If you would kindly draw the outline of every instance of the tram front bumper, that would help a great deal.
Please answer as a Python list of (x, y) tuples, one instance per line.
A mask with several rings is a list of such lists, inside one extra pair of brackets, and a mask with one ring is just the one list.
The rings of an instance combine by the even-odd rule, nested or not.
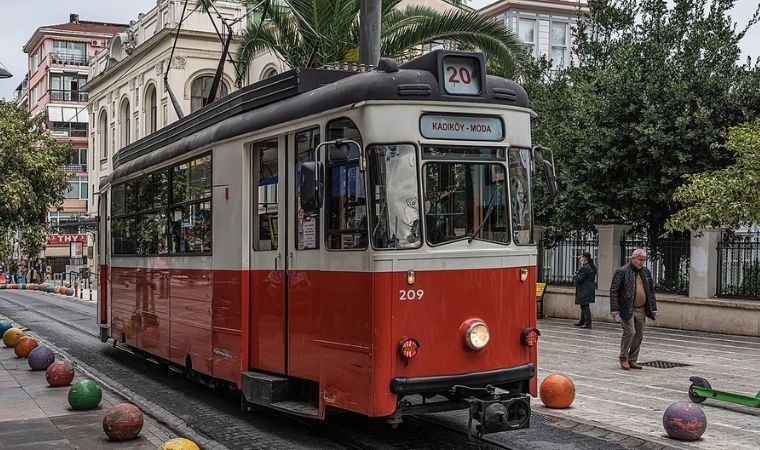
[(490, 385), (499, 386), (528, 380), (534, 376), (535, 369), (532, 363), (519, 366), (488, 371), (464, 374), (421, 377), (396, 377), (391, 380), (391, 391), (396, 395), (431, 394), (449, 392), (455, 386), (482, 387)]

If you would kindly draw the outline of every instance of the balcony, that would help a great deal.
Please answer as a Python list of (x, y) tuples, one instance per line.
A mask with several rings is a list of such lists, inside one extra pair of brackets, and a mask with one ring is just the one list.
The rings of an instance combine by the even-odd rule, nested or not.
[(61, 166), (61, 168), (64, 172), (71, 173), (87, 173), (87, 164), (65, 164)]
[(88, 93), (79, 91), (71, 90), (59, 90), (51, 89), (49, 92), (51, 102), (52, 101), (63, 101), (84, 102), (88, 102)]
[(88, 66), (86, 57), (78, 53), (55, 52), (50, 54), (51, 62), (53, 64), (72, 66), (81, 66), (86, 67)]

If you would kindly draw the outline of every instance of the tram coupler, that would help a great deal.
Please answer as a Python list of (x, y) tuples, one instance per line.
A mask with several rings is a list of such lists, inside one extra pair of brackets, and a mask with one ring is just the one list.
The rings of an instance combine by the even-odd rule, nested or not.
[[(524, 428), (529, 427), (530, 419), (530, 397), (524, 394), (495, 393), (495, 388), (489, 386), (484, 389), (480, 388), (473, 389), (463, 386), (455, 386), (454, 391), (459, 394), (467, 392), (485, 391), (490, 393), (487, 398), (479, 397), (467, 397), (462, 399), (469, 404), (468, 438), (472, 439), (486, 434)], [(477, 422), (475, 429), (473, 434), (473, 422)]]

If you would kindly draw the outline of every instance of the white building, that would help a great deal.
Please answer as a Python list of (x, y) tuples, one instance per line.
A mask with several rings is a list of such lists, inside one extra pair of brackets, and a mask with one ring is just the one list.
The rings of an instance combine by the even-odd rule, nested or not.
[(479, 10), (480, 14), (501, 20), (514, 31), (519, 41), (528, 48), (530, 54), (535, 58), (545, 56), (552, 61), (553, 67), (559, 69), (569, 65), (571, 44), (571, 29), (577, 24), (578, 18), (588, 12), (588, 6), (586, 1), (576, 0), (499, 0)]

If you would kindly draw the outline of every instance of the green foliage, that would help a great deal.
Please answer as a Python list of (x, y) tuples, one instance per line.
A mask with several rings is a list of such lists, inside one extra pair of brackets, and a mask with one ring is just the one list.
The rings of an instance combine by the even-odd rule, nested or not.
[[(290, 0), (290, 7), (279, 1), (271, 1), (263, 26), (259, 30), (259, 20), (252, 20), (243, 34), (236, 58), (246, 68), (253, 55), (262, 50), (274, 51), (291, 67), (319, 67), (325, 64), (344, 61), (358, 62), (360, 0)], [(381, 55), (385, 57), (407, 59), (416, 54), (421, 45), (437, 42), (448, 42), (480, 48), (491, 58), (499, 61), (502, 66), (514, 72), (525, 60), (524, 52), (517, 42), (512, 32), (501, 23), (479, 15), (471, 10), (455, 9), (441, 14), (427, 7), (409, 7), (404, 10), (396, 9), (401, 0), (382, 0)]]
[(760, 120), (730, 128), (726, 147), (735, 157), (735, 163), (729, 167), (685, 176), (687, 183), (676, 190), (673, 199), (686, 207), (679, 211), (668, 220), (666, 227), (671, 230), (704, 228), (709, 226), (731, 228), (760, 222)]
[(60, 203), (68, 186), (67, 177), (60, 168), (68, 159), (72, 148), (68, 144), (56, 141), (41, 131), (40, 120), (30, 118), (27, 110), (0, 100), (0, 242), (0, 259), (7, 260), (12, 249), (10, 239), (17, 229), (23, 237), (21, 245), (25, 253), (35, 255), (41, 249), (46, 229), (48, 207)]
[[(558, 73), (548, 82), (531, 82), (526, 85), (539, 119), (535, 121), (534, 141), (555, 150), (561, 194), (558, 204), (547, 206), (548, 202), (537, 200), (537, 219), (555, 231), (582, 230), (607, 221), (624, 221), (657, 236), (663, 229), (665, 222), (680, 206), (672, 195), (684, 181), (683, 176), (726, 167), (733, 162), (732, 155), (724, 150), (726, 131), (729, 127), (756, 118), (760, 109), (760, 70), (756, 64), (739, 64), (739, 42), (748, 28), (737, 29), (727, 14), (736, 0), (677, 0), (670, 10), (666, 0), (589, 0), (590, 14), (575, 30), (573, 53), (576, 64)], [(747, 26), (755, 25), (757, 14)]]

